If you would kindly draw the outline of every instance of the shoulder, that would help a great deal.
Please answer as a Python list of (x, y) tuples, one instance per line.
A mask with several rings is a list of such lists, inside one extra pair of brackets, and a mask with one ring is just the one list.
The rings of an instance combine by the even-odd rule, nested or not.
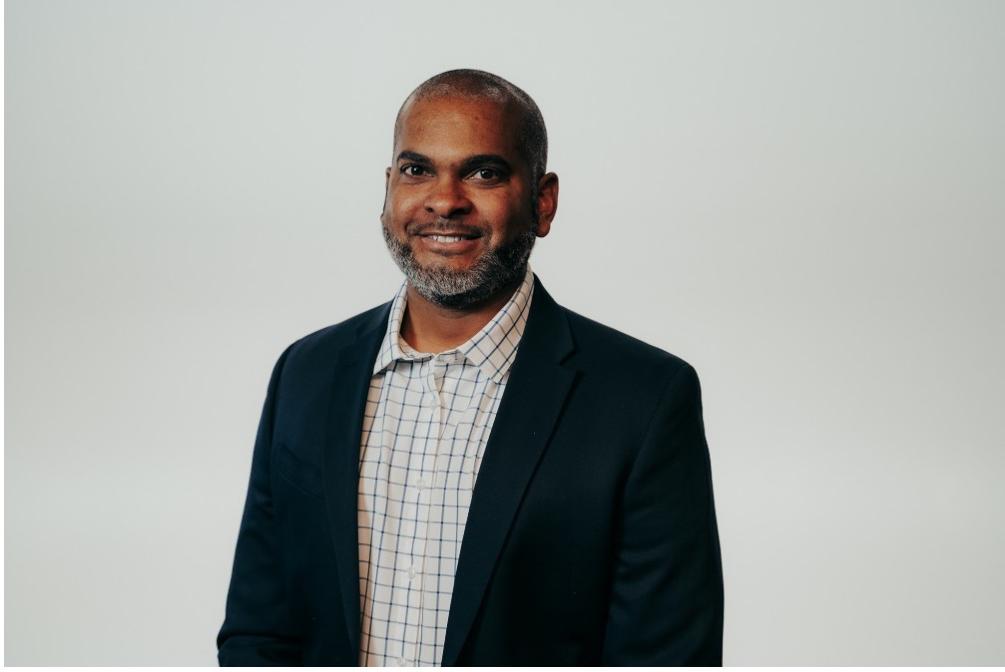
[(574, 344), (574, 351), (565, 364), (579, 371), (579, 393), (591, 402), (590, 406), (605, 409), (605, 413), (620, 413), (626, 427), (646, 427), (657, 413), (665, 412), (673, 415), (683, 408), (701, 408), (701, 388), (697, 372), (689, 362), (679, 356), (570, 310), (561, 308), (566, 318)]
[(565, 315), (575, 344), (575, 360), (582, 368), (620, 370), (635, 376), (646, 374), (665, 381), (685, 371), (695, 371), (690, 363), (679, 356), (563, 307), (561, 309)]
[[(581, 392), (595, 396), (599, 400), (643, 412), (671, 388), (693, 378), (693, 384), (685, 384), (697, 392), (697, 375), (693, 366), (682, 357), (578, 313), (556, 302), (546, 290), (538, 277), (525, 338), (532, 330), (531, 322), (536, 320), (534, 348), (551, 348), (564, 353), (561, 364), (577, 372)], [(550, 339), (569, 345), (550, 346)], [(539, 334), (536, 329), (548, 330), (549, 335)]]
[(638, 445), (654, 425), (672, 427), (675, 420), (701, 408), (701, 393), (696, 369), (682, 357), (566, 308), (557, 306), (561, 319), (552, 320), (553, 329), (564, 322), (573, 346), (560, 365), (576, 372), (575, 384), (568, 408), (568, 415), (597, 435), (629, 437), (628, 445)]
[(379, 330), (385, 326), (391, 302), (387, 302), (332, 325), (314, 331), (292, 342), (283, 352), (276, 366), (310, 367), (330, 363), (337, 352), (346, 346), (356, 341), (361, 334)]

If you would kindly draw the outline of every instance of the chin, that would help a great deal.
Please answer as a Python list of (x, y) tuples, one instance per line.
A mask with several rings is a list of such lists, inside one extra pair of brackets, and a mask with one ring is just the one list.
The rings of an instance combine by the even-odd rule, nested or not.
[(438, 270), (459, 272), (469, 270), (475, 266), (481, 255), (440, 255), (432, 254), (417, 257), (417, 261), (425, 268), (430, 270), (434, 269)]

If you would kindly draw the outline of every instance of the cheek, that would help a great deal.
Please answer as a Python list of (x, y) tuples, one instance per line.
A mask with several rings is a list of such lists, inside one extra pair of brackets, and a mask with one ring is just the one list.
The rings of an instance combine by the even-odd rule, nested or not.
[(518, 234), (531, 227), (533, 222), (533, 212), (529, 203), (508, 201), (499, 205), (494, 211), (491, 219), (499, 239), (511, 240)]
[(406, 190), (396, 189), (392, 188), (389, 192), (387, 199), (386, 210), (391, 222), (397, 222), (411, 218), (417, 209), (421, 207), (421, 199), (415, 194), (410, 193)]
[(507, 226), (510, 222), (523, 216), (523, 209), (512, 195), (501, 193), (489, 193), (478, 199), (473, 199), (475, 209), (481, 219), (490, 222), (495, 226)]

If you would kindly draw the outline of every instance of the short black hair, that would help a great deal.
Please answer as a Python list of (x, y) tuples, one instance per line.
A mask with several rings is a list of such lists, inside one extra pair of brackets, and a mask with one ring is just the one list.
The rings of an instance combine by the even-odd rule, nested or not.
[(543, 117), (536, 103), (526, 92), (503, 78), (491, 73), (474, 69), (455, 69), (438, 74), (426, 80), (410, 93), (400, 107), (395, 121), (394, 134), (395, 141), (399, 134), (402, 114), (410, 102), (431, 98), (457, 96), (492, 100), (504, 104), (514, 104), (522, 115), (518, 149), (531, 169), (531, 190), (536, 194), (540, 178), (545, 174), (547, 162), (547, 133)]

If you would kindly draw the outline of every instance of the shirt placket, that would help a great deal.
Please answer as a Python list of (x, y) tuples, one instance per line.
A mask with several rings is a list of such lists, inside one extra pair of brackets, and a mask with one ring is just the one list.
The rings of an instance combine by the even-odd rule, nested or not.
[[(431, 363), (429, 382), (434, 401), (434, 439), (431, 445), (432, 450), (427, 456), (429, 470), (426, 490), (427, 506), (425, 511), (426, 535), (426, 550), (425, 567), (430, 567), (432, 558), (438, 558), (441, 554), (438, 534), (433, 534), (433, 520), (439, 517), (438, 505), (442, 505), (442, 495), (439, 491), (439, 459), (443, 437), (450, 410), (447, 406), (444, 383), (451, 356), (448, 352), (434, 357)], [(437, 595), (440, 588), (438, 575), (426, 572), (421, 578), (423, 593), (419, 627), (421, 632), (435, 632)], [(432, 646), (435, 651), (435, 636), (433, 641), (421, 641), (422, 649), (428, 650)], [(429, 660), (433, 664), (439, 661)]]
[(429, 556), (439, 552), (430, 534), (430, 521), (433, 505), (436, 457), (439, 452), (439, 442), (442, 436), (446, 411), (443, 407), (441, 389), (446, 366), (444, 361), (435, 356), (424, 363), (423, 392), (425, 397), (423, 404), (430, 412), (425, 439), (425, 449), (412, 453), (408, 479), (406, 502), (412, 504), (405, 517), (415, 522), (412, 534), (402, 536), (403, 547), (398, 554), (397, 582), (398, 586), (396, 603), (404, 606), (402, 615), (404, 624), (401, 654), (393, 663), (408, 666), (416, 665), (423, 642), (421, 636), (423, 626), (427, 623), (426, 608), (435, 597), (436, 585), (426, 585), (435, 581), (435, 577), (425, 577), (424, 570)]

